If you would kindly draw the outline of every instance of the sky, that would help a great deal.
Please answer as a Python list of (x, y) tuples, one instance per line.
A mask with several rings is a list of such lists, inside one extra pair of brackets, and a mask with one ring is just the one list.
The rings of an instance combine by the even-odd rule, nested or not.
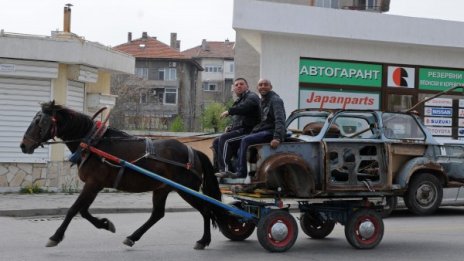
[[(11, 33), (42, 35), (49, 36), (53, 30), (63, 31), (63, 9), (66, 3), (72, 3), (71, 32), (83, 37), (87, 40), (97, 42), (107, 46), (115, 46), (126, 42), (128, 32), (132, 32), (132, 39), (140, 38), (143, 32), (147, 32), (149, 36), (155, 36), (161, 41), (169, 45), (171, 32), (177, 32), (177, 39), (181, 41), (181, 51), (200, 45), (202, 40), (214, 41), (235, 40), (235, 32), (232, 27), (233, 0), (90, 0), (2, 0), (0, 4), (0, 30)], [(462, 13), (464, 9), (464, 1), (460, 0), (391, 0), (390, 10), (387, 14), (460, 21), (464, 21)]]

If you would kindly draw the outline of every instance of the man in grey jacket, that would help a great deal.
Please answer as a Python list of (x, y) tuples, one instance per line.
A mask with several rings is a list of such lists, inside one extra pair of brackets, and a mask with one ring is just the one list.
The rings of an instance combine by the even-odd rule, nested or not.
[(240, 139), (251, 132), (253, 128), (260, 120), (260, 101), (259, 96), (255, 93), (250, 91), (247, 82), (244, 78), (237, 78), (234, 82), (233, 90), (238, 98), (229, 109), (221, 114), (221, 118), (232, 116), (232, 124), (227, 128), (225, 133), (220, 136), (213, 141), (214, 157), (214, 163), (218, 171), (217, 176), (224, 176), (229, 169), (228, 165), (231, 157), (235, 154), (238, 148)]
[(284, 140), (286, 133), (285, 121), (286, 117), (283, 100), (276, 93), (272, 91), (272, 85), (270, 80), (266, 79), (260, 79), (258, 83), (258, 90), (261, 95), (261, 121), (253, 128), (252, 132), (241, 140), (239, 150), (237, 172), (234, 174), (225, 175), (220, 177), (246, 178), (247, 174), (247, 164), (246, 160), (247, 148), (251, 145), (261, 143), (270, 142), (270, 146), (274, 149), (278, 147), (280, 143)]

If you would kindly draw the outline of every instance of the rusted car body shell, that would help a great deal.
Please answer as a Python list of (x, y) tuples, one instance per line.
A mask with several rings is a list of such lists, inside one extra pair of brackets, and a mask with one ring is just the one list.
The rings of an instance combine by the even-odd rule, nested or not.
[[(449, 179), (444, 167), (455, 172), (464, 172), (458, 169), (458, 164), (463, 164), (464, 158), (459, 160), (456, 153), (450, 152), (445, 156), (446, 146), (436, 140), (421, 122), (419, 118), (413, 114), (393, 113), (386, 115), (380, 111), (347, 111), (325, 112), (310, 110), (299, 110), (291, 114), (287, 121), (287, 127), (293, 131), (286, 141), (281, 144), (277, 149), (271, 149), (269, 144), (261, 144), (250, 146), (248, 153), (249, 169), (253, 173), (252, 182), (258, 184), (263, 184), (271, 189), (281, 188), (291, 196), (307, 198), (316, 197), (345, 197), (371, 195), (401, 195), (407, 189), (408, 183), (416, 173), (430, 173), (438, 177), (445, 188), (449, 184)], [(350, 136), (345, 133), (347, 128), (336, 124), (338, 119), (354, 117), (360, 114), (360, 119), (365, 118), (370, 130), (357, 132)], [(396, 134), (404, 132), (400, 123), (395, 125), (397, 130), (388, 132), (388, 127), (398, 117), (413, 122), (420, 138), (414, 139), (403, 138)], [(326, 117), (325, 122), (320, 122), (311, 126), (299, 126), (295, 129), (292, 125), (293, 121), (306, 115), (312, 117)], [(335, 132), (334, 126), (346, 129), (340, 133)], [(306, 136), (305, 129), (311, 129), (311, 134)], [(459, 155), (464, 156), (464, 149), (461, 149)], [(348, 136), (336, 136), (341, 133)], [(450, 157), (455, 161), (450, 164)]]

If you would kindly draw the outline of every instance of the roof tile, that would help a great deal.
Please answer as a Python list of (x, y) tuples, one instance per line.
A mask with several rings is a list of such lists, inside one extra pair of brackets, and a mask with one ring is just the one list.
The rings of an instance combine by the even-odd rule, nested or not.
[(182, 53), (176, 49), (169, 46), (159, 41), (154, 37), (149, 37), (145, 38), (141, 38), (133, 40), (130, 42), (113, 47), (115, 49), (129, 54), (137, 58), (150, 58), (169, 59), (173, 59), (188, 60), (192, 58)]

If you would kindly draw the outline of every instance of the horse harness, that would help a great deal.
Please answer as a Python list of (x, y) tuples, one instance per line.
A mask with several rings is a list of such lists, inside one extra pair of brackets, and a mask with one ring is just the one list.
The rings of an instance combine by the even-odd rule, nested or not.
[[(143, 159), (150, 159), (176, 166), (181, 167), (194, 173), (197, 177), (201, 177), (200, 173), (194, 169), (194, 151), (191, 146), (187, 146), (188, 152), (188, 163), (183, 163), (175, 161), (162, 157), (158, 155), (157, 150), (153, 141), (145, 137), (145, 153), (143, 156), (129, 162), (134, 164)], [(88, 150), (92, 153), (100, 157), (102, 162), (107, 164), (112, 167), (120, 168), (114, 183), (113, 184), (113, 188), (117, 189), (124, 174), (125, 170), (124, 166), (114, 164), (107, 160), (105, 156), (96, 151)], [(96, 145), (103, 135), (104, 131), (98, 135), (93, 137), (98, 139), (92, 139), (90, 143), (81, 143), (81, 148), (88, 149), (88, 148)], [(79, 169), (88, 158), (88, 156), (84, 156), (82, 161), (79, 167)], [(97, 134), (99, 129), (96, 130)]]

